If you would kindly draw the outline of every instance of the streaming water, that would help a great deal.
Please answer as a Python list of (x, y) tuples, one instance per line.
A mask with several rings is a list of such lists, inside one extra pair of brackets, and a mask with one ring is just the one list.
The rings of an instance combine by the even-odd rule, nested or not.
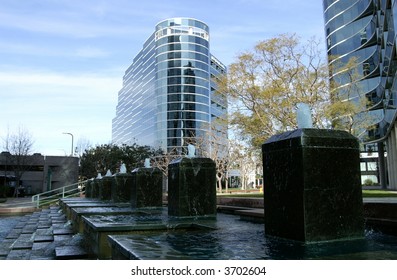
[(128, 249), (136, 258), (145, 259), (268, 259), (384, 259), (397, 259), (397, 237), (384, 234), (367, 228), (364, 239), (316, 243), (310, 244), (266, 236), (264, 223), (255, 223), (241, 220), (238, 216), (219, 213), (216, 219), (198, 219), (191, 224), (207, 225), (212, 229), (198, 228), (182, 228), (176, 225), (181, 224), (187, 224), (187, 220), (171, 220), (165, 215), (147, 215), (105, 216), (93, 216), (91, 221), (115, 226), (117, 232), (118, 225), (127, 224), (132, 226), (149, 225), (154, 223), (173, 224), (174, 228), (170, 227), (166, 230), (150, 230), (150, 226), (146, 231), (135, 234), (114, 237), (123, 247)]

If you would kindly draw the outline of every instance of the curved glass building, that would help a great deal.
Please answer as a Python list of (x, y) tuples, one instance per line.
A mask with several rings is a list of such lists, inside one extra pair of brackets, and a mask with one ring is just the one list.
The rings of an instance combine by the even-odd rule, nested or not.
[[(214, 94), (216, 87), (214, 81), (217, 75), (225, 73), (226, 67), (210, 53), (210, 42), (209, 27), (201, 21), (188, 18), (174, 18), (162, 21), (156, 25), (154, 32), (144, 44), (142, 49), (135, 57), (132, 64), (125, 72), (123, 79), (123, 87), (119, 92), (115, 118), (112, 124), (112, 139), (114, 144), (126, 144), (134, 142), (143, 145), (148, 145), (161, 148), (165, 151), (176, 150), (182, 152), (188, 143), (193, 143), (208, 136), (210, 131), (214, 127), (210, 124), (216, 119), (226, 118), (227, 108), (226, 99), (218, 94)], [(215, 133), (220, 133), (226, 142), (227, 136), (226, 127), (219, 129), (219, 125)]]
[[(397, 188), (397, 144), (396, 137), (397, 131), (395, 121), (397, 114), (396, 100), (397, 96), (396, 65), (397, 60), (396, 51), (396, 40), (395, 27), (397, 22), (394, 16), (396, 9), (396, 0), (323, 0), (324, 17), (327, 49), (329, 57), (330, 73), (330, 80), (339, 85), (338, 89), (345, 100), (351, 101), (364, 99), (369, 110), (368, 115), (371, 129), (364, 131), (361, 135), (368, 148), (372, 142), (379, 152), (380, 177), (381, 181), (384, 173), (383, 163), (384, 147), (386, 147), (389, 185), (392, 188)], [(354, 57), (356, 70), (353, 78), (346, 72), (337, 71)]]

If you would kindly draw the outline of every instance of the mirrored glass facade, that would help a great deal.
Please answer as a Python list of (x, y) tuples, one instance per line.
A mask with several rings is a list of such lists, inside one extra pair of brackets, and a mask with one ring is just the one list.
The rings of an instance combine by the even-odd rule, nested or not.
[[(154, 32), (144, 44), (142, 49), (134, 59), (132, 64), (125, 72), (123, 79), (123, 87), (119, 92), (116, 113), (112, 126), (112, 139), (115, 144), (126, 144), (134, 142), (139, 144), (162, 148), (169, 151), (175, 149), (180, 151), (190, 143), (194, 143), (198, 138), (202, 139), (209, 136), (209, 130), (213, 129), (210, 124), (216, 119), (226, 118), (227, 112), (226, 99), (218, 94), (214, 94), (216, 87), (214, 80), (217, 75), (225, 73), (226, 67), (210, 53), (209, 27), (204, 23), (195, 19), (183, 18), (173, 18), (161, 22), (156, 25)], [(222, 133), (225, 144), (227, 138), (226, 127), (223, 127), (216, 131)]]
[[(387, 149), (389, 184), (397, 188), (397, 172), (397, 146), (396, 136), (397, 132), (395, 121), (397, 114), (397, 89), (396, 72), (397, 68), (396, 43), (396, 36), (395, 29), (397, 21), (394, 17), (397, 11), (396, 0), (323, 0), (324, 15), (327, 49), (329, 57), (330, 73), (330, 79), (338, 84), (341, 92), (350, 84), (354, 84), (356, 92), (352, 94), (346, 95), (346, 100), (354, 100), (361, 96), (366, 97), (372, 128), (362, 133), (365, 143), (376, 143), (380, 153), (385, 145)], [(353, 78), (337, 71), (353, 57), (357, 60), (357, 75)]]

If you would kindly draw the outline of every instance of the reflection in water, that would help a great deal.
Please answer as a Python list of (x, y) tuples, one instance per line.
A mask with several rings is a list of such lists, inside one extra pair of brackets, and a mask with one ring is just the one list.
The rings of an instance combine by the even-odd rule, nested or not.
[[(125, 242), (131, 253), (140, 259), (264, 259), (274, 259), (278, 260), (289, 259), (293, 260), (298, 259), (397, 259), (397, 238), (373, 231), (366, 231), (365, 239), (352, 240), (306, 244), (300, 242), (265, 236), (264, 224), (241, 221), (238, 216), (222, 214), (218, 214), (216, 220), (197, 219), (194, 224), (206, 225), (214, 229), (168, 227), (167, 231), (151, 231), (120, 237), (120, 242)], [(178, 221), (167, 221), (176, 225)]]

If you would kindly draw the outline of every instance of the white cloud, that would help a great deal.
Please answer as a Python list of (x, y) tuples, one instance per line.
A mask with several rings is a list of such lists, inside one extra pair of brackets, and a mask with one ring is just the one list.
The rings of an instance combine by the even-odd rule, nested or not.
[(36, 148), (38, 152), (46, 154), (63, 154), (62, 148), (68, 145), (68, 140), (61, 132), (70, 131), (75, 135), (77, 141), (79, 135), (86, 135), (91, 142), (97, 144), (108, 143), (111, 139), (111, 121), (115, 114), (117, 95), (122, 83), (121, 77), (109, 76), (88, 73), (76, 74), (66, 74), (62, 73), (29, 71), (25, 69), (15, 70), (11, 72), (0, 69), (0, 86), (2, 110), (0, 112), (0, 131), (9, 127), (14, 128), (22, 124), (30, 131), (39, 144)]
[(109, 52), (107, 52), (101, 49), (93, 47), (87, 46), (88, 47), (83, 47), (78, 49), (75, 53), (78, 56), (88, 58), (106, 57), (109, 56)]

